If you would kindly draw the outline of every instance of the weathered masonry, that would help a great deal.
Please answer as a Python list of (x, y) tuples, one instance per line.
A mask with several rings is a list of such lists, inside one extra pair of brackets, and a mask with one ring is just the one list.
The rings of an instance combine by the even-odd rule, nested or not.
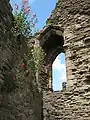
[(48, 84), (47, 87), (52, 88), (51, 83), (51, 66), (57, 55), (61, 53), (61, 52), (65, 52), (66, 59), (66, 63), (67, 81), (67, 88), (83, 87), (81, 86), (90, 84), (89, 77), (89, 73), (90, 69), (89, 66), (90, 42), (90, 8), (89, 10), (90, 5), (90, 1), (88, 0), (85, 1), (81, 0), (74, 1), (70, 0), (65, 0), (62, 2), (58, 1), (56, 8), (52, 13), (50, 18), (47, 20), (47, 24), (45, 28), (41, 31), (40, 35), (36, 37), (40, 44), (44, 50), (46, 54), (45, 58), (46, 64), (46, 66), (49, 66), (47, 72), (49, 77), (48, 78), (48, 82), (45, 82)]
[(40, 33), (40, 35), (36, 37), (35, 42), (36, 40), (36, 44), (39, 43), (39, 44), (43, 49), (45, 53), (44, 60), (45, 60), (44, 67), (43, 71), (41, 72), (42, 80), (41, 79), (42, 83), (40, 84), (42, 84), (42, 88), (46, 90), (51, 90), (52, 92), (52, 74), (51, 76), (52, 70), (52, 66), (53, 62), (59, 53), (64, 52), (65, 52), (64, 49), (63, 45), (64, 45), (63, 30), (64, 29), (62, 29), (58, 26), (48, 26), (44, 28)]
[[(47, 21), (47, 24), (41, 32), (34, 38), (31, 39), (35, 41), (35, 45), (40, 45), (43, 49), (45, 53), (45, 62), (44, 64), (45, 68), (41, 72), (40, 78), (42, 91), (40, 92), (36, 83), (36, 80), (30, 75), (24, 79), (24, 82), (19, 89), (13, 92), (8, 93), (0, 91), (0, 120), (90, 120), (90, 0), (61, 0), (63, 1), (58, 0), (58, 2), (55, 9), (52, 13), (50, 17)], [(12, 77), (15, 66), (19, 63), (27, 49), (27, 45), (25, 44), (24, 39), (20, 36), (18, 36), (14, 39), (12, 38), (10, 30), (12, 26), (12, 21), (13, 17), (11, 12), (12, 12), (9, 2), (9, 0), (0, 0), (0, 87), (8, 76)], [(57, 56), (60, 52), (65, 52), (66, 66), (67, 80), (66, 89), (61, 91), (55, 92), (52, 91), (52, 80), (51, 71), (52, 71), (51, 67), (53, 62)], [(43, 100), (42, 97), (42, 92), (43, 94)]]
[[(12, 79), (15, 74), (15, 67), (20, 64), (19, 63), (23, 57), (25, 52), (27, 51), (27, 45), (24, 39), (21, 35), (13, 37), (11, 32), (12, 22), (13, 18), (12, 11), (11, 7), (9, 3), (9, 0), (0, 0), (0, 120), (41, 120), (42, 101), (42, 95), (39, 91), (36, 84), (35, 78), (34, 78), (30, 75), (22, 80), (24, 81), (22, 85), (19, 86), (19, 89), (12, 91), (8, 89), (10, 85), (9, 82), (8, 81)], [(7, 84), (3, 91), (2, 93), (1, 89), (4, 84)], [(13, 85), (13, 87), (12, 90), (14, 87)]]
[[(60, 0), (59, 0), (54, 11), (52, 13), (50, 17), (47, 21), (47, 28), (41, 32), (40, 37), (40, 45), (42, 46), (46, 53), (46, 64), (51, 63), (52, 65), (52, 62), (59, 53), (63, 50), (65, 53), (66, 61), (66, 65), (67, 81), (66, 90), (59, 92), (50, 92), (49, 88), (48, 91), (44, 91), (43, 98), (44, 103), (43, 108), (43, 110), (44, 120), (77, 120), (75, 119), (82, 120), (89, 120), (90, 118), (90, 0), (65, 0), (60, 2)], [(48, 78), (47, 87), (51, 88), (51, 79), (49, 79)]]

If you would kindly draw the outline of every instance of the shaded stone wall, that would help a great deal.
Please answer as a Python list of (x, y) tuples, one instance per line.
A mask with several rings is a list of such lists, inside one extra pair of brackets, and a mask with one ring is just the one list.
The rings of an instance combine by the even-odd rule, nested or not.
[[(12, 78), (15, 76), (15, 69), (19, 64), (24, 55), (25, 52), (27, 52), (27, 45), (25, 41), (25, 38), (20, 35), (15, 37), (15, 39), (12, 35), (11, 30), (13, 17), (12, 14), (12, 10), (8, 0), (0, 0), (0, 120), (37, 120), (41, 120), (41, 115), (42, 106), (41, 108), (42, 102), (42, 93), (38, 90), (38, 86), (35, 80), (35, 78), (30, 72), (28, 76), (24, 76), (23, 79), (21, 78), (21, 81), (16, 81), (20, 83), (18, 88), (13, 91), (8, 91), (10, 92), (3, 91), (2, 93), (1, 88), (2, 86), (5, 82), (5, 80), (8, 80), (8, 75), (11, 79)], [(20, 76), (22, 77), (24, 75)]]
[(0, 94), (0, 120), (31, 120), (29, 119), (34, 120), (41, 120), (42, 116), (42, 93), (40, 93), (37, 87), (37, 84), (35, 84), (36, 82), (34, 78), (30, 76), (32, 76), (33, 75), (29, 75), (28, 77), (23, 78), (23, 80), (19, 82), (21, 82), (21, 84), (18, 89), (17, 89), (13, 92), (6, 93)]
[[(10, 70), (10, 66), (8, 66), (7, 59), (8, 58), (10, 58), (11, 51), (7, 45), (9, 41), (10, 27), (11, 29), (12, 23), (12, 17), (10, 5), (7, 0), (5, 0), (5, 2), (2, 0), (0, 2), (0, 83), (2, 84), (4, 77), (3, 73), (2, 75), (3, 69), (2, 71), (5, 61), (6, 61), (7, 66), (6, 64), (7, 70), (9, 68)], [(8, 53), (10, 54), (7, 54)]]

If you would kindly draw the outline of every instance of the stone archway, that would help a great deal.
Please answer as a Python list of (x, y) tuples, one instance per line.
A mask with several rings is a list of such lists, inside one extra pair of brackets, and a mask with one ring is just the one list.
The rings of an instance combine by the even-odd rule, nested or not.
[(49, 90), (52, 90), (52, 66), (53, 62), (58, 55), (62, 52), (66, 52), (64, 50), (63, 44), (64, 45), (63, 30), (63, 29), (58, 26), (51, 26), (51, 25), (47, 27), (42, 30), (39, 37), (38, 36), (40, 47), (41, 45), (45, 53), (45, 66), (44, 64), (45, 68), (43, 72), (42, 70), (42, 88)]

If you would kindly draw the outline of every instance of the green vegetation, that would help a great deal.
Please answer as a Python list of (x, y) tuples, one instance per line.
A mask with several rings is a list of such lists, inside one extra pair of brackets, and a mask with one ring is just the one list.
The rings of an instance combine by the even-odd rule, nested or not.
[(26, 16), (23, 12), (24, 11), (20, 11), (19, 13), (14, 14), (14, 18), (12, 30), (13, 30), (14, 35), (18, 35), (21, 34), (26, 37), (28, 37), (32, 36), (32, 30), (30, 24), (29, 20), (28, 22)]
[[(14, 66), (16, 68), (13, 68), (15, 72), (12, 76), (12, 74), (7, 74), (5, 78), (4, 83), (1, 89), (2, 89), (2, 92), (8, 92), (12, 91), (21, 86), (24, 81), (25, 83), (25, 77), (26, 77), (30, 74), (32, 74), (36, 79), (38, 85), (39, 81), (38, 83), (39, 74), (40, 72), (43, 64), (44, 56), (44, 52), (40, 46), (34, 46), (32, 45), (27, 48), (28, 49), (27, 54), (26, 52), (18, 65)], [(30, 18), (29, 13), (30, 9), (27, 10), (29, 11), (25, 11), (25, 8), (23, 8), (20, 10), (16, 9), (15, 13), (13, 13), (13, 17), (14, 17), (13, 21), (13, 25), (11, 31), (13, 39), (13, 42), (15, 38), (16, 40), (19, 35), (24, 36), (24, 41), (28, 42), (27, 41), (27, 37), (30, 40), (32, 36), (33, 30), (37, 21), (36, 14), (33, 14), (31, 18), (32, 19), (28, 19)], [(27, 7), (29, 8), (28, 5)]]

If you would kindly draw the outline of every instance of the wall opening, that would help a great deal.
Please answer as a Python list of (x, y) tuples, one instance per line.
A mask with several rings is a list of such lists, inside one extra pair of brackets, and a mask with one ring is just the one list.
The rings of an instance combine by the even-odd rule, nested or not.
[(53, 91), (57, 91), (61, 90), (65, 88), (66, 78), (66, 71), (65, 58), (65, 52), (64, 54), (63, 52), (59, 54), (54, 61), (52, 65), (52, 85)]
[[(56, 81), (54, 83), (53, 81), (55, 73), (53, 68), (53, 66), (55, 58), (56, 58), (56, 61), (60, 52), (61, 54), (60, 53), (60, 57), (61, 55), (64, 56), (64, 62), (65, 64), (64, 46), (63, 47), (64, 43), (64, 39), (63, 34), (64, 30), (60, 27), (56, 25), (56, 26), (49, 25), (48, 27), (44, 28), (44, 29), (41, 33), (41, 34), (38, 38), (40, 42), (41, 47), (42, 47), (45, 53), (45, 59), (44, 57), (45, 65), (44, 63), (45, 68), (44, 69), (45, 73), (42, 78), (43, 79), (42, 82), (43, 83), (42, 86), (44, 89), (50, 90), (53, 91), (51, 90), (57, 91), (55, 90), (60, 90), (63, 88), (61, 87), (57, 88), (55, 87)], [(58, 75), (57, 75), (56, 75), (58, 79), (57, 80), (61, 79), (60, 78), (60, 72), (58, 71), (59, 72)], [(61, 65), (64, 66), (63, 62), (61, 59), (61, 64), (59, 65), (63, 64)], [(60, 82), (60, 80), (58, 84), (61, 86), (62, 86)], [(66, 74), (65, 72), (62, 74), (65, 74), (64, 76), (66, 76)], [(64, 77), (63, 79), (65, 80)], [(44, 83), (44, 88), (43, 86)], [(56, 73), (57, 74), (57, 71)]]

